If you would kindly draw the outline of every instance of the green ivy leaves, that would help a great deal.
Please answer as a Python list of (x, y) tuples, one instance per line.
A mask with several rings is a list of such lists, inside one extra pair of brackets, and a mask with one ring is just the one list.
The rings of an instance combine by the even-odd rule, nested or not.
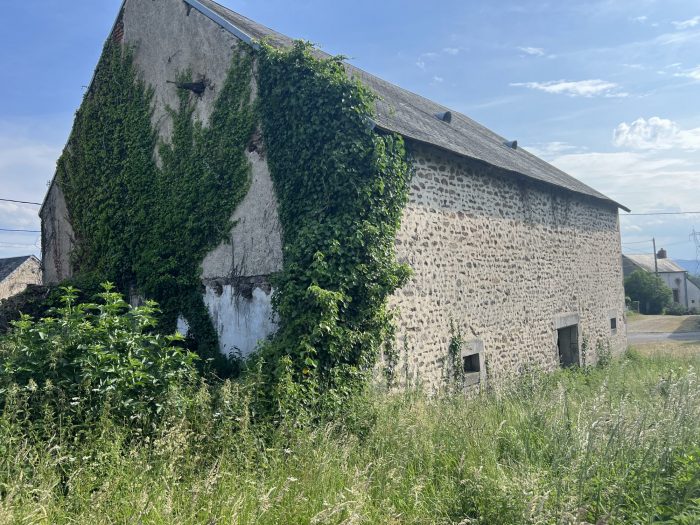
[(290, 49), (279, 50), (263, 44), (259, 56), (259, 108), (270, 168), (280, 205), (280, 217), (283, 229), (284, 267), (277, 279), (274, 305), (281, 324), (275, 339), (262, 350), (266, 361), (283, 365), (272, 367), (274, 381), (304, 385), (306, 394), (323, 393), (323, 405), (340, 405), (364, 384), (375, 363), (380, 348), (392, 328), (386, 304), (388, 296), (409, 278), (409, 268), (395, 261), (394, 243), (402, 212), (407, 200), (410, 170), (401, 136), (377, 134), (366, 125), (374, 110), (374, 95), (370, 90), (348, 77), (341, 58), (317, 59), (309, 44), (298, 42)]
[[(137, 76), (131, 51), (109, 41), (106, 45), (91, 88), (78, 111), (69, 144), (58, 163), (57, 179), (65, 195), (76, 238), (74, 261), (77, 273), (95, 273), (102, 279), (114, 280), (125, 293), (133, 288), (146, 297), (156, 299), (163, 309), (162, 327), (171, 332), (180, 313), (186, 318), (200, 355), (221, 359), (216, 334), (202, 299), (200, 265), (206, 253), (229, 236), (231, 215), (249, 188), (250, 170), (245, 152), (254, 130), (254, 110), (251, 100), (252, 61), (250, 54), (242, 50), (235, 51), (230, 71), (214, 106), (209, 127), (204, 127), (193, 119), (196, 98), (186, 90), (179, 90), (179, 107), (170, 109), (174, 132), (169, 143), (159, 142), (151, 124), (153, 93)], [(180, 81), (190, 81), (189, 73), (183, 71)], [(156, 149), (162, 162), (160, 168), (155, 161)]]
[[(208, 128), (194, 121), (194, 95), (180, 90), (179, 106), (170, 110), (174, 130), (169, 143), (159, 143), (151, 126), (153, 94), (137, 77), (130, 51), (110, 42), (106, 46), (92, 86), (80, 108), (69, 144), (59, 162), (58, 181), (66, 196), (77, 243), (74, 260), (79, 273), (96, 273), (100, 278), (114, 280), (124, 292), (133, 287), (142, 295), (158, 300), (164, 312), (164, 327), (171, 330), (179, 313), (187, 319), (201, 355), (218, 356), (216, 335), (202, 300), (200, 264), (207, 252), (228, 236), (232, 212), (248, 190), (251, 175), (245, 153), (259, 118), (277, 198), (283, 231), (284, 267), (275, 280), (274, 307), (279, 319), (279, 332), (262, 350), (271, 399), (298, 412), (300, 407), (319, 408), (319, 402), (334, 411), (366, 383), (382, 344), (389, 340), (392, 328), (386, 298), (409, 279), (409, 268), (395, 261), (394, 242), (407, 196), (411, 172), (402, 137), (374, 132), (366, 123), (374, 111), (374, 93), (346, 74), (341, 58), (317, 59), (308, 44), (297, 43), (290, 49), (278, 50), (264, 44), (256, 55), (259, 96), (256, 108), (251, 103), (253, 59), (249, 51), (236, 51), (229, 75), (218, 96)], [(192, 77), (184, 71), (178, 81), (189, 82)], [(159, 167), (154, 160), (156, 149), (162, 162)]]

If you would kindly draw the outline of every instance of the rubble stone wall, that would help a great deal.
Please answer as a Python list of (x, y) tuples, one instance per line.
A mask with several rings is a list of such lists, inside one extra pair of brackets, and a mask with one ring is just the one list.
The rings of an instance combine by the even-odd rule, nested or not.
[(40, 285), (42, 281), (41, 267), (39, 262), (35, 257), (30, 257), (0, 282), (0, 300), (9, 298), (25, 290), (28, 285)]
[[(559, 365), (556, 329), (577, 322), (580, 352), (585, 338), (588, 348), (587, 362), (595, 361), (595, 349), (609, 344), (614, 353), (626, 348), (621, 251), (617, 208), (604, 202), (550, 188), (428, 146), (413, 143), (412, 148), (416, 169), (397, 244), (398, 257), (414, 269), (413, 279), (391, 299), (398, 312), (397, 348), (400, 355), (408, 354), (408, 374), (433, 387), (440, 383), (451, 335), (450, 324), (460, 331), (468, 346), (483, 345), (487, 380), (496, 380), (516, 374), (526, 368), (553, 369)], [(616, 328), (610, 328), (614, 317)]]

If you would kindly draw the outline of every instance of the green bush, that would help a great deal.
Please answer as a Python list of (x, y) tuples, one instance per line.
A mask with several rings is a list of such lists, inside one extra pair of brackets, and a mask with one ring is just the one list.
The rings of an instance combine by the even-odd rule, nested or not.
[[(13, 423), (16, 412), (12, 406), (0, 413), (0, 523), (83, 523), (294, 524), (477, 524), (492, 525), (700, 523), (700, 385), (698, 381), (698, 358), (646, 357), (630, 353), (625, 359), (615, 359), (605, 368), (524, 374), (513, 383), (472, 398), (451, 394), (427, 396), (417, 391), (371, 395), (374, 424), (359, 435), (335, 424), (300, 427), (251, 425), (256, 403), (253, 385), (233, 381), (202, 386), (182, 401), (178, 390), (171, 391), (162, 419), (146, 439), (133, 439), (129, 426), (100, 419), (77, 444), (71, 435), (58, 432), (38, 439)], [(366, 402), (349, 408), (359, 422), (367, 419)]]
[(63, 306), (54, 310), (54, 316), (34, 320), (26, 315), (13, 323), (13, 329), (0, 342), (0, 407), (19, 397), (27, 400), (26, 413), (30, 419), (46, 413), (47, 408), (76, 423), (100, 417), (106, 409), (110, 416), (136, 424), (147, 423), (160, 411), (170, 388), (191, 384), (196, 377), (195, 355), (175, 345), (182, 336), (174, 335), (165, 337), (155, 333), (157, 304), (149, 301), (144, 306), (132, 307), (106, 283), (99, 295), (101, 303), (76, 303), (77, 289), (64, 286)]
[(690, 312), (680, 303), (671, 303), (665, 310), (666, 315), (686, 315)]
[(636, 270), (625, 279), (624, 283), (625, 293), (634, 301), (639, 301), (640, 307), (640, 312), (644, 314), (661, 314), (666, 306), (670, 305), (672, 298), (672, 291), (658, 276), (642, 270)]

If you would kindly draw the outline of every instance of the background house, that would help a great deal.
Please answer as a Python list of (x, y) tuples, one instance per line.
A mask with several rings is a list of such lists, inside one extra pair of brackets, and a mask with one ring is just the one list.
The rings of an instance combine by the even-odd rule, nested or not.
[(623, 270), (625, 278), (638, 269), (651, 273), (656, 273), (673, 292), (673, 302), (681, 305), (688, 309), (700, 309), (700, 289), (688, 277), (688, 272), (674, 261), (668, 258), (666, 250), (662, 248), (655, 254), (639, 254), (623, 255)]
[(42, 278), (41, 263), (34, 255), (0, 259), (0, 300), (8, 298), (21, 292), (30, 284), (42, 284)]
[[(348, 64), (345, 70), (377, 93), (375, 131), (402, 134), (414, 160), (415, 172), (396, 242), (397, 258), (413, 267), (413, 278), (389, 300), (397, 313), (396, 343), (409, 369), (428, 385), (438, 383), (444, 371), (447, 350), (458, 329), (466, 342), (461, 350), (465, 371), (480, 379), (511, 376), (531, 367), (548, 369), (582, 362), (582, 343), (609, 345), (616, 352), (626, 347), (618, 207), (614, 201), (461, 114), (402, 89)], [(194, 101), (193, 117), (207, 126), (216, 99), (239, 43), (252, 46), (260, 38), (276, 46), (290, 46), (292, 40), (208, 0), (126, 0), (110, 39), (132, 47), (139, 75), (154, 92), (152, 124), (162, 140), (169, 141), (174, 127), (167, 108), (177, 107), (179, 92), (172, 82), (184, 70), (207, 81), (207, 88)], [(280, 270), (284, 260), (277, 199), (264, 148), (252, 148), (246, 153), (251, 169), (251, 188), (234, 213), (230, 240), (213, 249), (201, 262), (203, 296), (224, 353), (252, 353), (258, 341), (275, 332), (269, 276)], [(58, 181), (53, 180), (41, 210), (45, 280), (52, 283), (72, 275), (71, 258), (76, 242), (70, 222), (71, 211)]]

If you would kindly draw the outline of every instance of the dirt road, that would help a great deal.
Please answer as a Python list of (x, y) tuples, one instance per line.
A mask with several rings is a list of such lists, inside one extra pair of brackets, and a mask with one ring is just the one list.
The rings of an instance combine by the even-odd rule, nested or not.
[(658, 341), (700, 341), (700, 315), (680, 316), (673, 316), (653, 315), (643, 316), (641, 315), (630, 318), (628, 322), (628, 340), (630, 344), (639, 343), (646, 343)]

